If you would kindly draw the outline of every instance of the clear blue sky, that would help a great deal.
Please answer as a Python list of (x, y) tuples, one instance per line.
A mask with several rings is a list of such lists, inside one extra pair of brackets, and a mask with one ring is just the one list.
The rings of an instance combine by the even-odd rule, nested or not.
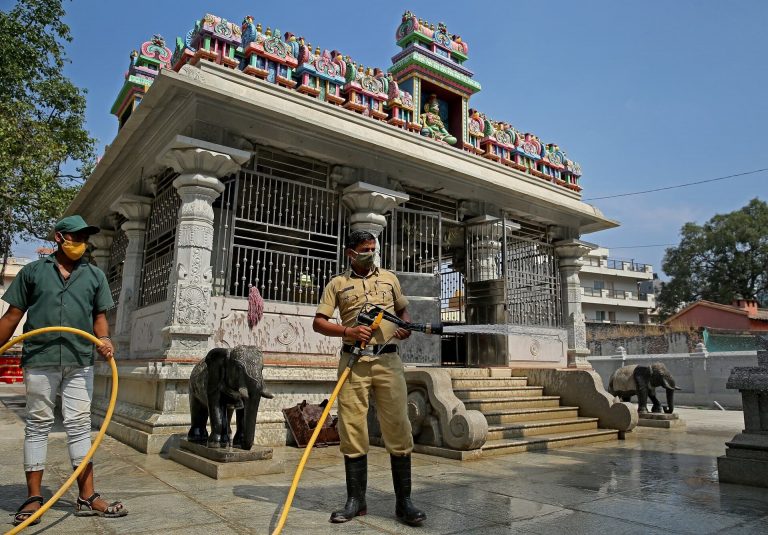
[[(688, 0), (635, 2), (610, 0), (491, 1), (457, 2), (419, 0), (366, 3), (363, 11), (343, 2), (240, 2), (135, 0), (130, 3), (88, 0), (65, 3), (74, 41), (66, 50), (72, 63), (65, 70), (75, 83), (88, 89), (87, 125), (102, 150), (115, 137), (117, 121), (108, 112), (120, 88), (129, 62), (129, 52), (156, 33), (162, 34), (171, 47), (207, 11), (238, 23), (249, 14), (264, 25), (303, 36), (314, 45), (340, 50), (365, 65), (386, 68), (397, 49), (393, 36), (405, 8), (433, 23), (443, 21), (470, 45), (468, 66), (484, 89), (472, 98), (472, 105), (494, 119), (505, 119), (520, 130), (534, 132), (545, 142), (556, 142), (583, 167), (584, 198), (638, 191), (768, 167), (768, 119), (765, 27), (768, 23), (768, 3), (764, 0), (741, 1)], [(619, 229), (583, 236), (586, 240), (614, 248), (611, 255), (653, 264), (660, 271), (664, 247), (624, 248), (629, 246), (678, 243), (680, 226), (687, 221), (704, 222), (715, 214), (736, 210), (755, 197), (768, 198), (768, 172), (704, 185), (639, 196), (593, 201), (608, 216), (622, 221)], [(16, 253), (30, 253), (30, 247), (18, 246)]]

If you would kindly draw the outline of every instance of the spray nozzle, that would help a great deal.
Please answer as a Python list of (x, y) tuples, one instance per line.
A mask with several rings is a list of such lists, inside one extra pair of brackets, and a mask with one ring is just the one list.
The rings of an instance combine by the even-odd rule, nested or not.
[(370, 326), (379, 314), (383, 312), (383, 319), (407, 330), (422, 332), (426, 334), (433, 334), (438, 335), (443, 333), (443, 325), (440, 323), (427, 323), (423, 324), (407, 322), (378, 306), (368, 303), (362, 309), (358, 315), (357, 322), (362, 325)]

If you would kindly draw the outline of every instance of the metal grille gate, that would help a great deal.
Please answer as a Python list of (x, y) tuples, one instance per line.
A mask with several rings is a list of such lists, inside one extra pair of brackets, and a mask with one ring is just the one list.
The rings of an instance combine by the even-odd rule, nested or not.
[(265, 300), (293, 303), (316, 304), (324, 287), (339, 270), (338, 252), (341, 236), (339, 193), (326, 187), (329, 168), (318, 162), (271, 151), (259, 151), (247, 169), (225, 182), (226, 190), (214, 206), (216, 234), (214, 248), (214, 294), (247, 298), (251, 286), (256, 285)]
[(407, 273), (439, 273), (442, 253), (441, 246), (442, 223), (440, 213), (398, 207), (388, 216), (387, 225), (383, 230), (379, 238), (382, 258), (382, 267), (393, 271)]
[(476, 295), (474, 301), (481, 316), (488, 321), (519, 325), (559, 327), (562, 323), (559, 267), (551, 240), (545, 229), (540, 235), (532, 231), (535, 225), (521, 225), (506, 218), (466, 225), (467, 277), (470, 296), (473, 288)]
[(142, 281), (140, 303), (141, 307), (164, 301), (166, 299), (170, 272), (173, 262), (176, 229), (178, 222), (181, 199), (173, 185), (173, 181), (179, 175), (169, 168), (157, 179), (157, 193), (152, 202), (146, 233), (142, 272)]

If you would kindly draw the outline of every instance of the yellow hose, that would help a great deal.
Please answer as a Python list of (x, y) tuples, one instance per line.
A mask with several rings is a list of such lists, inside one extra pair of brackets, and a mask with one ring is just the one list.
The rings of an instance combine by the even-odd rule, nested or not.
[[(110, 402), (102, 425), (87, 454), (74, 472), (55, 494), (39, 509), (26, 520), (6, 533), (5, 535), (14, 535), (20, 532), (43, 514), (65, 493), (86, 467), (102, 440), (105, 434), (113, 413), (117, 398), (118, 384), (118, 374), (114, 358), (109, 358), (112, 375), (112, 384)], [(30, 337), (49, 332), (66, 332), (80, 335), (98, 346), (103, 346), (103, 342), (91, 334), (81, 330), (69, 327), (57, 326), (37, 329), (27, 332), (16, 338), (11, 340), (0, 348), (1, 355), (10, 347)]]
[[(358, 357), (352, 357), (339, 379), (325, 407), (301, 458), (295, 474), (278, 523), (271, 535), (279, 535), (284, 527), (295, 493), (305, 465), (323, 425), (329, 414), (330, 410), (338, 395), (340, 390), (350, 373), (353, 365), (356, 361)], [(383, 318), (384, 311), (380, 311), (370, 326), (371, 331), (375, 331), (379, 326)], [(360, 349), (366, 348), (366, 342), (360, 343)]]
[(336, 385), (325, 407), (309, 441), (301, 458), (295, 474), (278, 523), (271, 535), (279, 535), (284, 527), (295, 493), (305, 465), (317, 438), (343, 384), (346, 380), (351, 370), (351, 367), (346, 367)]

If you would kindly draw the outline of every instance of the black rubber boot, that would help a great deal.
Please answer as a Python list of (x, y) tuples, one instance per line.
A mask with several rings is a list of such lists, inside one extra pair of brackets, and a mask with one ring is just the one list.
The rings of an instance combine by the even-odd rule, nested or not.
[(391, 455), (391, 465), (395, 495), (396, 495), (396, 515), (398, 519), (411, 526), (417, 526), (426, 520), (426, 514), (414, 506), (411, 500), (411, 459), (410, 455), (404, 456), (397, 456)]
[(367, 483), (367, 456), (355, 457), (357, 458), (344, 457), (345, 463), (347, 494), (347, 500), (343, 509), (333, 512), (330, 518), (330, 522), (337, 523), (342, 523), (347, 522), (357, 516), (361, 516), (367, 514), (367, 507), (365, 498)]

